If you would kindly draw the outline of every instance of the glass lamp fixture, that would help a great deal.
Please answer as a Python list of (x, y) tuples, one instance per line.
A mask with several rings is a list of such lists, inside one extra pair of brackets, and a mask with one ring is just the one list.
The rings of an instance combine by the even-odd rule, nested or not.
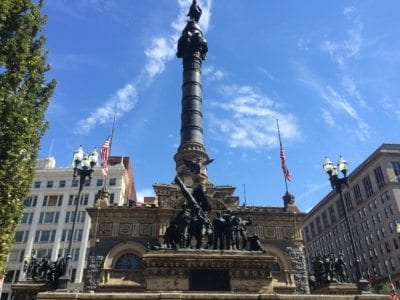
[(346, 160), (345, 161), (341, 155), (340, 156), (339, 161), (337, 165), (340, 171), (343, 173), (343, 174), (345, 178), (347, 173), (348, 167), (348, 162)]
[(327, 157), (326, 156), (323, 164), (324, 171), (325, 170), (328, 174), (332, 174), (333, 171), (335, 167), (331, 160)]

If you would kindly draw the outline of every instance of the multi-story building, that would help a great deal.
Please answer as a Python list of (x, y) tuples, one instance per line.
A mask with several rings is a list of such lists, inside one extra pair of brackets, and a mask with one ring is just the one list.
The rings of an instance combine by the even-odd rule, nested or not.
[(332, 191), (319, 202), (306, 216), (302, 227), (304, 238), (308, 271), (312, 274), (312, 261), (318, 254), (336, 254), (343, 253), (347, 264), (347, 273), (351, 279), (356, 280), (356, 266), (354, 262), (352, 249), (348, 232), (345, 222), (345, 210), (347, 210), (354, 239), (357, 256), (360, 261), (362, 274), (365, 279), (375, 279), (381, 282), (387, 282), (391, 279), (399, 288), (400, 284), (400, 242), (399, 235), (396, 231), (396, 225), (400, 220), (400, 144), (383, 144), (352, 172), (348, 177), (349, 187), (343, 186), (344, 208), (338, 192)]
[[(109, 160), (109, 169), (107, 178), (103, 177), (100, 167), (95, 166), (91, 182), (87, 178), (79, 200), (77, 199), (79, 178), (72, 179), (73, 167), (56, 168), (54, 157), (38, 160), (31, 191), (24, 203), (25, 207), (20, 224), (15, 232), (14, 245), (8, 257), (7, 266), (8, 272), (4, 279), (1, 300), (11, 298), (11, 284), (26, 277), (23, 271), (23, 262), (25, 257), (35, 253), (37, 257), (49, 256), (52, 261), (56, 260), (58, 255), (66, 256), (71, 233), (73, 238), (72, 251), (72, 281), (78, 287), (81, 283), (86, 262), (90, 224), (90, 220), (85, 209), (94, 205), (96, 193), (105, 185), (110, 193), (110, 206), (126, 206), (133, 201), (136, 202), (136, 197), (131, 164), (129, 157), (122, 157), (112, 156)], [(74, 233), (71, 232), (75, 214), (76, 201), (80, 201)]]

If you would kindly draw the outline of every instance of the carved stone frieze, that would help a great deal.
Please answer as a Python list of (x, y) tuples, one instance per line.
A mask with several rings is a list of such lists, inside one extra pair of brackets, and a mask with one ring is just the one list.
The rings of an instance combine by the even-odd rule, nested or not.
[(99, 223), (98, 235), (101, 236), (111, 236), (112, 234), (113, 224), (114, 223), (110, 222)]

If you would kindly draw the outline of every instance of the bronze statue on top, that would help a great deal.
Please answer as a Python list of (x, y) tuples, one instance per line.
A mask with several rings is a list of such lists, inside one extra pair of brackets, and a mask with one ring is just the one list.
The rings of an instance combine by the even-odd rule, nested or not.
[(202, 10), (200, 6), (198, 5), (196, 0), (193, 0), (192, 4), (191, 5), (188, 13), (187, 16), (189, 16), (189, 20), (192, 21), (194, 21), (198, 23), (202, 13)]

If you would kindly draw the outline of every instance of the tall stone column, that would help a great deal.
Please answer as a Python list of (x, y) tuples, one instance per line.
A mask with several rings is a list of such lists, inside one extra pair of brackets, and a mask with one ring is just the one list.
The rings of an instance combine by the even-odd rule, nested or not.
[(201, 14), (201, 9), (194, 0), (188, 14), (189, 19), (178, 42), (178, 47), (177, 56), (183, 60), (182, 106), (181, 118), (180, 145), (174, 157), (176, 164), (176, 169), (177, 173), (183, 180), (186, 186), (193, 187), (196, 182), (203, 182), (207, 180), (206, 168), (204, 166), (209, 159), (203, 144), (202, 109), (202, 88), (201, 75), (202, 61), (205, 59), (208, 48), (207, 43), (198, 24)]

